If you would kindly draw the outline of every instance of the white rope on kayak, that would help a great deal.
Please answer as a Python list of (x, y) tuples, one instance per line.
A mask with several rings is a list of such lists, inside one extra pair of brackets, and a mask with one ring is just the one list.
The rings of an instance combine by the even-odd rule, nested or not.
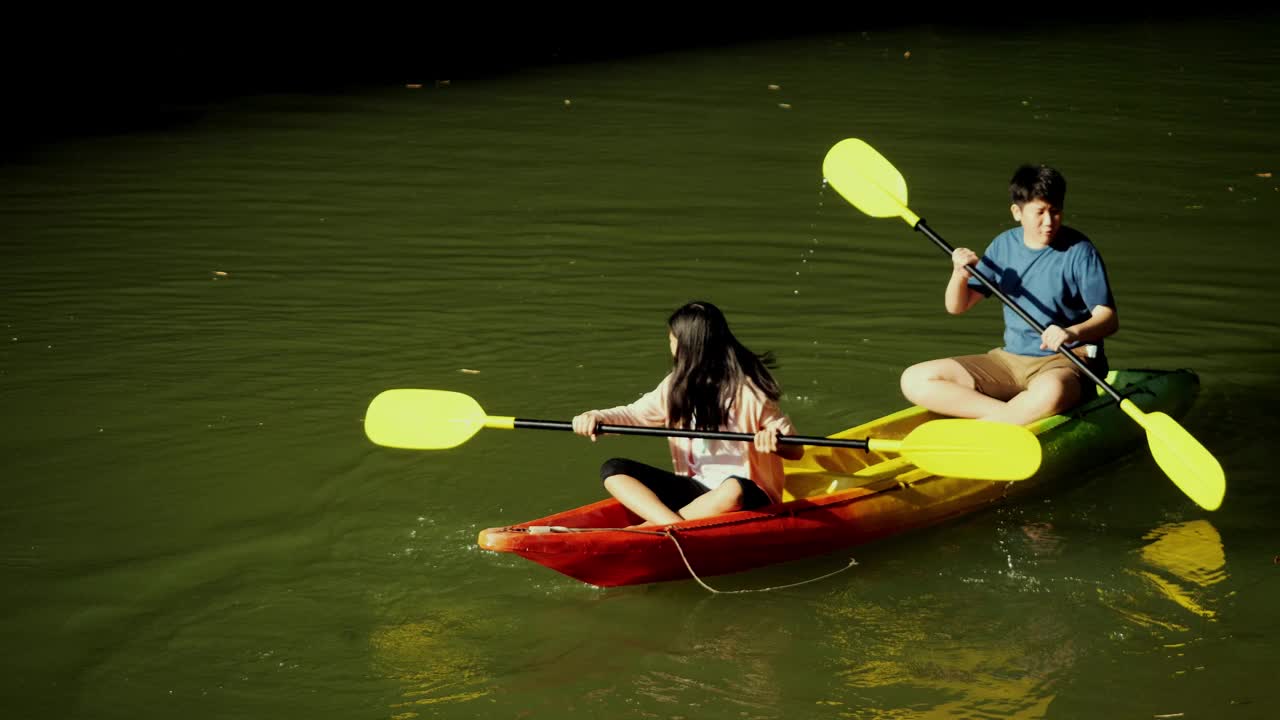
[(682, 546), (673, 529), (649, 530), (637, 528), (574, 528), (562, 526), (542, 526), (529, 526), (523, 529), (531, 534), (606, 532), (626, 532), (649, 535), (664, 536), (672, 540), (692, 578), (705, 589), (714, 594), (741, 594), (773, 591), (787, 589), (821, 581), (848, 570), (858, 564), (853, 557), (845, 567), (820, 576), (789, 584), (762, 588), (731, 590), (720, 590), (710, 586), (698, 576), (692, 567)]
[[(626, 532), (640, 534), (660, 536), (666, 535), (664, 531), (638, 529), (633, 527), (623, 528), (598, 528), (594, 527), (586, 528), (556, 526), (534, 525), (522, 529), (532, 535), (554, 533), (585, 533), (608, 532)], [(516, 532), (521, 528), (514, 528)]]
[(712, 587), (703, 581), (693, 569), (674, 531), (668, 530), (664, 534), (673, 541), (683, 561), (691, 576), (705, 589), (714, 594), (740, 594), (781, 590), (795, 587), (820, 581), (846, 571), (859, 563), (852, 557), (846, 566), (832, 572), (813, 578), (789, 584), (762, 588), (731, 590), (720, 590)]

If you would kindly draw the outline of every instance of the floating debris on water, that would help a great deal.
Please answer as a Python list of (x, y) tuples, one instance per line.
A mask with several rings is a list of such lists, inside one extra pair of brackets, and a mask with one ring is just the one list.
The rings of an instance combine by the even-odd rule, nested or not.
[(781, 86), (776, 84), (770, 84), (766, 87), (771, 91), (777, 91), (781, 89)]
[(480, 374), (481, 371), (473, 369), (467, 368), (460, 368), (460, 372), (464, 374)]
[(788, 103), (780, 103), (779, 102), (778, 107), (785, 110), (790, 110), (792, 107), (792, 105)]
[(1258, 172), (1254, 174), (1260, 178), (1270, 178), (1273, 176), (1272, 172)]
[(910, 59), (911, 55), (911, 50), (910, 52), (909, 50), (904, 52), (904, 56), (903, 54), (904, 59)]
[(408, 89), (420, 89), (423, 87), (421, 83), (406, 83), (405, 87)]
[(212, 271), (212, 279), (216, 280), (229, 278), (229, 274), (224, 271), (214, 270), (216, 271)]
[(438, 80), (434, 82), (436, 87), (447, 87), (451, 85), (451, 80)]
[(564, 99), (563, 103), (565, 106), (569, 106), (573, 103), (572, 102), (571, 100), (566, 98), (567, 99)]

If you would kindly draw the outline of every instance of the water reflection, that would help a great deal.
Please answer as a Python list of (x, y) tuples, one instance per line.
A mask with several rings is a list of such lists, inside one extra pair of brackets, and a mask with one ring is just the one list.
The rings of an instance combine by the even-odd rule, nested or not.
[[(1130, 623), (1160, 635), (1164, 633), (1185, 633), (1191, 630), (1191, 615), (1203, 622), (1215, 622), (1218, 618), (1217, 604), (1221, 596), (1212, 588), (1228, 578), (1225, 566), (1225, 555), (1220, 535), (1209, 521), (1201, 520), (1163, 524), (1149, 531), (1142, 539), (1147, 543), (1136, 551), (1137, 561), (1122, 572), (1140, 581), (1137, 587), (1123, 583), (1109, 587), (1099, 587), (1099, 596), (1104, 605)], [(1166, 604), (1164, 600), (1172, 601), (1177, 609)], [(1119, 633), (1114, 637), (1123, 638), (1126, 633)]]
[(400, 625), (384, 627), (374, 631), (370, 641), (376, 662), (382, 674), (399, 680), (403, 687), (402, 700), (392, 704), (393, 718), (400, 720), (417, 717), (425, 706), (463, 704), (487, 695), (488, 671), (482, 662), (481, 655), (472, 644), (465, 641), (466, 628), (475, 622), (462, 612), (441, 612), (430, 618)]
[(956, 605), (958, 598), (926, 594), (903, 602), (880, 604), (854, 601), (829, 605), (824, 613), (832, 622), (833, 654), (842, 658), (836, 684), (821, 704), (836, 707), (856, 717), (899, 718), (949, 718), (966, 717), (1043, 718), (1056, 695), (1057, 679), (1069, 673), (1082, 652), (1062, 618), (1047, 606), (1027, 606), (1026, 612), (985, 613), (979, 604)]
[(1134, 570), (1138, 575), (1148, 581), (1164, 596), (1196, 615), (1211, 620), (1217, 619), (1216, 599), (1208, 589), (1228, 578), (1225, 566), (1225, 555), (1220, 535), (1208, 520), (1201, 520), (1164, 525), (1149, 532), (1143, 539), (1150, 542), (1140, 550), (1140, 557), (1150, 567)]
[(775, 618), (690, 588), (656, 586), (575, 598), (558, 597), (521, 608), (518, 620), (502, 606), (472, 605), (467, 612), (444, 610), (375, 631), (371, 640), (377, 674), (394, 680), (399, 688), (389, 707), (394, 720), (441, 715), (517, 717), (582, 713), (603, 717), (624, 706), (646, 717), (725, 711), (741, 717), (782, 718), (779, 655), (796, 653), (785, 626)]

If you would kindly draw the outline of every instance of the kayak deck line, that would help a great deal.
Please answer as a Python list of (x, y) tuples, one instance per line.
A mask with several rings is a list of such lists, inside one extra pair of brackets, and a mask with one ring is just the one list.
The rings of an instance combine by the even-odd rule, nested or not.
[(601, 532), (630, 532), (651, 535), (667, 535), (663, 530), (649, 530), (637, 527), (619, 528), (605, 528), (587, 527), (579, 528), (556, 525), (530, 525), (528, 526), (513, 526), (500, 529), (501, 531), (510, 532), (522, 532), (534, 535), (553, 533), (578, 533)]

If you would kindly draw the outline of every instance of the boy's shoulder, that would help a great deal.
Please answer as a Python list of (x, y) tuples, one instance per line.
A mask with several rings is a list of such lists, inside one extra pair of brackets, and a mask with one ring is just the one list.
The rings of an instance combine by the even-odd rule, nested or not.
[(994, 243), (1001, 242), (1014, 241), (1021, 242), (1024, 234), (1022, 226), (1015, 226), (1002, 231), (996, 235), (992, 242)]
[(1063, 225), (1055, 236), (1052, 243), (1056, 249), (1065, 252), (1076, 251), (1074, 252), (1096, 253), (1096, 249), (1090, 239), (1080, 231), (1072, 227)]
[(996, 235), (990, 243), (988, 248), (987, 253), (1001, 256), (1016, 252), (1023, 247), (1024, 231), (1019, 225), (1005, 230)]
[(1004, 249), (1022, 244), (1023, 232), (1022, 227), (1013, 227), (1000, 232), (991, 241), (986, 252), (999, 252)]

